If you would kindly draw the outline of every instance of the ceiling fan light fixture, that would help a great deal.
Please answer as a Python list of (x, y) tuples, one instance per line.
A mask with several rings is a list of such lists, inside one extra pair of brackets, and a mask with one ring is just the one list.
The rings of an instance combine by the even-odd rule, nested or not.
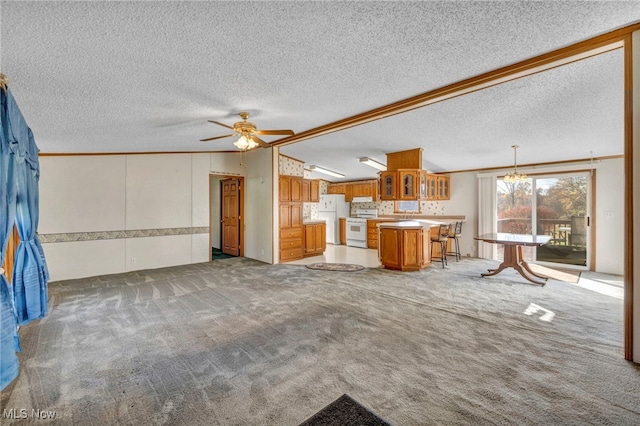
[(331, 176), (339, 178), (343, 178), (346, 176), (345, 175), (325, 168), (318, 166), (314, 165), (310, 165), (312, 166), (309, 166), (309, 170), (325, 174)]
[(387, 169), (386, 165), (383, 164), (379, 162), (368, 157), (362, 157), (358, 160), (362, 163), (382, 171), (386, 171)]
[(258, 146), (258, 145), (249, 135), (245, 135), (243, 134), (234, 144), (237, 148), (244, 151), (252, 149)]
[(527, 181), (528, 179), (527, 175), (523, 173), (518, 172), (517, 167), (517, 159), (516, 154), (518, 145), (513, 145), (510, 147), (514, 149), (514, 170), (512, 173), (508, 173), (504, 176), (503, 180), (504, 182), (513, 183)]

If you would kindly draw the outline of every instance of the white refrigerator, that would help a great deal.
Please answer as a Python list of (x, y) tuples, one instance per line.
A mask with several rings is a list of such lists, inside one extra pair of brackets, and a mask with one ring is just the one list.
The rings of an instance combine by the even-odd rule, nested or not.
[(319, 220), (326, 220), (326, 231), (327, 229), (326, 243), (339, 244), (339, 217), (350, 217), (350, 205), (347, 201), (346, 203), (344, 194), (324, 194), (320, 195), (319, 210)]

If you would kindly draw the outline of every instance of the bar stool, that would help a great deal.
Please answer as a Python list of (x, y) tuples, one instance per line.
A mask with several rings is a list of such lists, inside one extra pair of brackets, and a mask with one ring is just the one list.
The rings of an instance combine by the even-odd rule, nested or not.
[(438, 234), (434, 236), (433, 234), (431, 237), (431, 260), (434, 260), (433, 254), (433, 250), (434, 244), (440, 244), (441, 256), (434, 258), (442, 261), (442, 267), (444, 268), (447, 263), (447, 244), (451, 228), (451, 224), (439, 224)]
[(450, 229), (449, 238), (453, 239), (454, 243), (453, 242), (453, 247), (454, 251), (447, 252), (447, 255), (454, 255), (458, 262), (461, 257), (459, 242), (459, 238), (461, 237), (462, 226), (463, 222), (461, 221), (457, 221), (454, 226)]

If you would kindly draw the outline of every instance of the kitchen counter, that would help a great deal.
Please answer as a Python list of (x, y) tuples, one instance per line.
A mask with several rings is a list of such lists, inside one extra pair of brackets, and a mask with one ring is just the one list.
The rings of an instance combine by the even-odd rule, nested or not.
[(307, 225), (322, 224), (326, 224), (326, 222), (325, 220), (317, 219), (309, 219), (307, 220), (303, 220), (303, 225)]
[(409, 214), (405, 215), (399, 214), (395, 214), (391, 215), (380, 215), (378, 219), (386, 219), (409, 220), (427, 220), (440, 221), (446, 223), (456, 221), (466, 221), (466, 216), (462, 215), (429, 215)]
[(428, 229), (435, 226), (439, 226), (441, 224), (447, 222), (443, 222), (428, 220), (403, 220), (396, 222), (384, 222), (376, 224), (380, 228), (408, 229)]

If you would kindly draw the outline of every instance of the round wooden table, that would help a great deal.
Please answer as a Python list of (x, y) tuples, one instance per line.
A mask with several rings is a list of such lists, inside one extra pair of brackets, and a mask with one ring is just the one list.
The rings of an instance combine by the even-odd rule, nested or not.
[[(521, 274), (524, 278), (533, 283), (543, 286), (546, 284), (547, 277), (538, 274), (531, 270), (528, 264), (522, 257), (522, 246), (540, 246), (549, 242), (552, 236), (540, 235), (531, 235), (504, 233), (489, 233), (473, 238), (477, 240), (495, 244), (502, 244), (504, 247), (504, 259), (497, 269), (489, 269), (489, 272), (481, 274), (483, 277), (496, 275), (503, 270), (509, 267), (513, 268)], [(538, 280), (532, 277), (538, 278), (545, 281)]]

